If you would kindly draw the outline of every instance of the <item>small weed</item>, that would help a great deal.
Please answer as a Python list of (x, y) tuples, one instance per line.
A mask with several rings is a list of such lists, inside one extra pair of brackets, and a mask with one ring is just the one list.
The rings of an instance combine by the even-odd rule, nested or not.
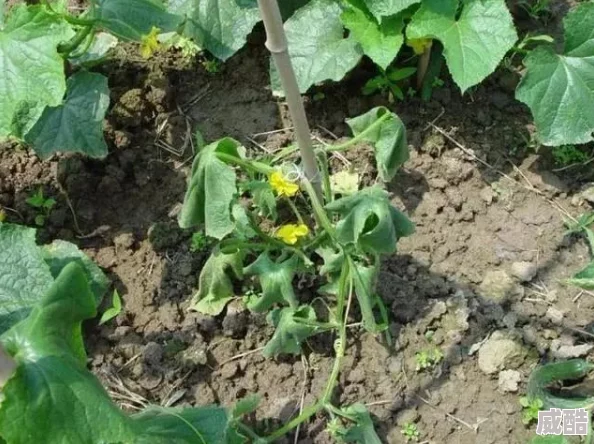
[(518, 4), (521, 8), (525, 10), (531, 18), (536, 20), (540, 19), (545, 18), (550, 14), (550, 6), (551, 0), (521, 0)]
[(222, 65), (221, 62), (215, 59), (204, 59), (201, 63), (204, 68), (208, 73), (213, 74), (219, 73)]
[(121, 300), (120, 296), (117, 290), (114, 290), (112, 297), (112, 306), (104, 312), (100, 320), (99, 325), (102, 325), (119, 315), (121, 312), (122, 307)]
[(436, 348), (426, 349), (419, 352), (415, 353), (416, 367), (416, 371), (419, 372), (433, 367), (442, 361), (443, 357), (444, 357), (442, 352), (439, 348), (435, 347)]
[(37, 210), (37, 214), (35, 218), (35, 224), (38, 226), (44, 226), (47, 219), (56, 203), (56, 200), (52, 198), (45, 198), (43, 194), (43, 190), (40, 186), (36, 192), (32, 194), (26, 199), (26, 203)]
[(525, 425), (529, 425), (533, 422), (538, 420), (538, 412), (542, 409), (544, 405), (542, 400), (538, 398), (531, 399), (526, 396), (519, 398), (519, 402), (522, 407), (522, 421)]
[(412, 423), (405, 423), (402, 428), (401, 432), (404, 436), (407, 442), (412, 441), (419, 441), (420, 433), (416, 424)]
[(582, 163), (588, 161), (588, 155), (582, 151), (574, 145), (561, 145), (563, 146), (552, 147), (552, 153), (555, 163), (560, 166), (565, 166)]
[(395, 97), (400, 100), (404, 100), (404, 93), (397, 83), (408, 78), (416, 72), (416, 68), (412, 67), (406, 67), (401, 69), (389, 68), (387, 70), (370, 79), (364, 86), (362, 90), (364, 95), (370, 95), (379, 92), (389, 94), (389, 101), (393, 102)]
[(205, 249), (210, 243), (203, 231), (197, 231), (192, 235), (190, 249), (193, 252), (199, 252)]

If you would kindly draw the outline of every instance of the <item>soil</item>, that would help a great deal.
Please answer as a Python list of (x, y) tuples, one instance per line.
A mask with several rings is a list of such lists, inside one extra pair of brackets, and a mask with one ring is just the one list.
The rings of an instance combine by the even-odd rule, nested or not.
[[(305, 99), (314, 134), (327, 142), (350, 135), (344, 120), (382, 104), (394, 110), (406, 124), (411, 158), (388, 187), (395, 205), (404, 210), (416, 224), (416, 234), (400, 241), (398, 254), (384, 259), (378, 289), (389, 310), (392, 345), (353, 326), (336, 396), (339, 404), (367, 403), (380, 437), (387, 443), (405, 443), (401, 430), (405, 422), (416, 422), (423, 443), (527, 443), (535, 430), (522, 424), (519, 398), (533, 367), (552, 358), (558, 343), (589, 343), (589, 325), (594, 317), (594, 296), (561, 283), (589, 262), (589, 252), (583, 240), (565, 235), (564, 219), (591, 210), (581, 193), (593, 178), (589, 167), (575, 167), (559, 171), (546, 148), (535, 153), (530, 142), (533, 131), (529, 111), (512, 97), (519, 75), (502, 69), (463, 97), (449, 80), (427, 103), (415, 98), (391, 105), (382, 95), (364, 97), (359, 90), (373, 72), (363, 64), (343, 82), (318, 88)], [(251, 422), (262, 429), (286, 422), (298, 412), (301, 403), (311, 404), (321, 392), (332, 365), (332, 338), (324, 335), (308, 343), (304, 356), (267, 360), (258, 352), (273, 333), (263, 316), (251, 314), (236, 300), (215, 319), (187, 310), (208, 251), (190, 251), (191, 232), (178, 229), (176, 221), (194, 148), (187, 131), (199, 129), (205, 141), (231, 135), (253, 151), (274, 150), (292, 141), (285, 106), (271, 96), (268, 86), (268, 57), (263, 48), (263, 31), (257, 28), (246, 47), (211, 75), (196, 61), (185, 61), (175, 54), (163, 54), (148, 64), (135, 55), (134, 47), (123, 46), (117, 59), (100, 70), (109, 76), (112, 104), (106, 129), (111, 154), (103, 161), (61, 155), (42, 162), (30, 151), (10, 145), (0, 151), (0, 204), (8, 210), (8, 221), (34, 225), (35, 212), (24, 201), (38, 187), (59, 201), (45, 226), (38, 231), (41, 243), (58, 237), (76, 243), (107, 272), (123, 299), (123, 313), (103, 327), (92, 321), (85, 326), (91, 367), (122, 406), (133, 411), (148, 403), (180, 406), (219, 403), (229, 406), (248, 394), (257, 393), (263, 399)], [(489, 373), (480, 361), (492, 358), (476, 345), (504, 337), (521, 347), (515, 359)], [(351, 165), (367, 178), (372, 178), (372, 158), (364, 145), (331, 162), (338, 169)], [(326, 417), (319, 416), (300, 428), (297, 443), (333, 443), (325, 429)], [(444, 359), (432, 367), (418, 372), (415, 353), (437, 347), (443, 351)], [(517, 370), (520, 388), (499, 387), (499, 369)], [(533, 268), (525, 283), (515, 277), (519, 261)]]

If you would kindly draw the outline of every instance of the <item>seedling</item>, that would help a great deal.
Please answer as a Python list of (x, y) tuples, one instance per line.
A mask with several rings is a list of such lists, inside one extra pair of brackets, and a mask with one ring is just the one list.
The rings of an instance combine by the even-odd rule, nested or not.
[(404, 435), (406, 442), (413, 441), (419, 441), (420, 433), (416, 424), (408, 422), (403, 425), (403, 426), (401, 430), (401, 434)]
[(112, 306), (105, 311), (101, 317), (99, 325), (103, 325), (112, 319), (116, 317), (121, 313), (122, 307), (120, 295), (115, 288), (112, 295)]
[(52, 198), (44, 198), (43, 190), (40, 186), (37, 191), (32, 194), (26, 199), (26, 203), (37, 210), (37, 213), (34, 220), (36, 225), (41, 227), (45, 225), (47, 219), (50, 215), (52, 210), (56, 203), (56, 200)]
[(550, 15), (550, 6), (551, 0), (520, 0), (518, 5), (528, 13), (531, 18), (535, 19), (539, 19), (546, 18), (546, 16)]
[(555, 163), (560, 166), (566, 166), (570, 165), (583, 163), (589, 160), (588, 155), (574, 145), (560, 145), (562, 146), (552, 147), (551, 151), (554, 159)]
[(220, 72), (222, 65), (217, 59), (210, 59), (206, 58), (201, 61), (201, 64), (208, 73), (213, 74)]
[(529, 425), (533, 422), (538, 421), (538, 412), (543, 409), (544, 404), (542, 400), (538, 398), (531, 398), (525, 396), (520, 397), (519, 402), (522, 407), (522, 421), (525, 425)]
[(388, 70), (379, 74), (368, 81), (362, 89), (363, 94), (368, 95), (378, 92), (389, 95), (389, 101), (393, 102), (395, 98), (400, 100), (404, 100), (404, 94), (398, 83), (412, 76), (416, 72), (416, 68), (412, 67), (398, 69), (392, 68), (388, 68)]
[(434, 347), (415, 353), (416, 369), (417, 372), (432, 368), (441, 362), (444, 356), (442, 352), (438, 347)]
[(203, 231), (197, 231), (192, 234), (190, 249), (193, 252), (198, 252), (202, 251), (209, 246), (210, 242), (206, 235), (205, 235)]

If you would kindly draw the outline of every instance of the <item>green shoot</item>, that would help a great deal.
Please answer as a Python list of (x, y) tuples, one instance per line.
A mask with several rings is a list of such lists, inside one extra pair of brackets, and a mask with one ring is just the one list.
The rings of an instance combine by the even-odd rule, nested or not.
[(201, 61), (201, 64), (208, 73), (213, 74), (220, 72), (222, 66), (221, 62), (216, 59), (209, 59), (205, 58), (205, 59)]
[(122, 309), (121, 299), (118, 292), (115, 288), (112, 295), (112, 306), (105, 311), (101, 317), (99, 325), (103, 325), (120, 314)]
[(542, 400), (538, 398), (531, 398), (524, 396), (525, 397), (520, 397), (519, 402), (522, 407), (522, 421), (525, 425), (529, 425), (534, 422), (538, 420), (538, 412), (543, 408), (544, 404)]
[(442, 361), (444, 357), (442, 351), (436, 347), (423, 350), (419, 352), (415, 353), (416, 371), (418, 372), (435, 367), (438, 364)]
[(38, 210), (35, 219), (35, 224), (41, 227), (45, 225), (47, 219), (50, 215), (52, 210), (56, 203), (56, 200), (52, 198), (44, 198), (43, 190), (40, 186), (37, 191), (29, 196), (26, 200), (26, 203), (32, 207)]
[(551, 151), (554, 159), (555, 163), (560, 166), (566, 166), (570, 165), (583, 163), (589, 160), (589, 156), (574, 145), (560, 145), (562, 146), (552, 147)]
[(408, 422), (403, 425), (403, 426), (401, 430), (401, 434), (403, 435), (406, 440), (406, 442), (413, 441), (419, 441), (420, 433), (416, 424)]
[(390, 103), (396, 98), (400, 100), (404, 100), (404, 93), (399, 85), (399, 83), (415, 74), (416, 68), (412, 67), (400, 68), (402, 69), (391, 68), (370, 79), (364, 86), (362, 90), (364, 95), (369, 95), (377, 93), (388, 94)]
[(208, 238), (203, 231), (196, 231), (192, 236), (191, 240), (190, 249), (193, 252), (199, 252), (205, 250), (209, 246), (210, 242)]

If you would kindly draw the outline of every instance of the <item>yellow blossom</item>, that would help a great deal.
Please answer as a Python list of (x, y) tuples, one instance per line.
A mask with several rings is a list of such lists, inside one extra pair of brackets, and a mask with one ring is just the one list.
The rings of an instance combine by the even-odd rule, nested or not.
[(300, 238), (308, 235), (309, 231), (308, 227), (303, 224), (295, 225), (297, 224), (285, 224), (276, 231), (275, 236), (280, 239), (287, 244), (292, 245), (296, 244), (299, 239)]
[(419, 39), (411, 39), (407, 40), (407, 45), (412, 48), (415, 54), (419, 55), (423, 54), (426, 50), (430, 48), (432, 44), (432, 40), (428, 38), (421, 38)]
[(280, 196), (292, 197), (298, 192), (299, 188), (298, 184), (289, 181), (280, 171), (276, 171), (271, 174), (269, 178), (269, 182), (271, 186), (276, 192)]
[(149, 34), (143, 35), (141, 39), (140, 50), (141, 56), (146, 59), (149, 59), (155, 51), (156, 51), (160, 48), (160, 44), (157, 38), (160, 32), (159, 28), (153, 26)]

